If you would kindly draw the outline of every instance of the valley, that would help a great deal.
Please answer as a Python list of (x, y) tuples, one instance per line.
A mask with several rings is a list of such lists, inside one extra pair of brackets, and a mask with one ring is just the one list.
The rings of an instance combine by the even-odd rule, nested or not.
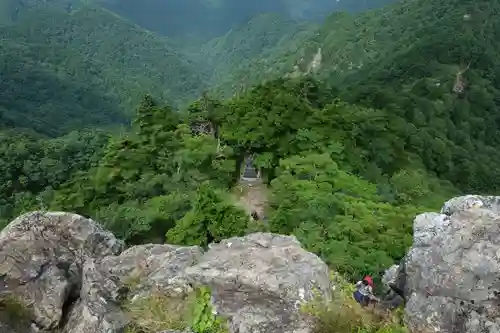
[[(452, 0), (445, 2), (422, 0), (343, 2), (314, 1), (309, 5), (293, 0), (241, 2), (217, 1), (146, 1), (9, 0), (0, 7), (0, 221), (3, 227), (16, 216), (35, 209), (73, 212), (96, 220), (129, 245), (153, 242), (206, 247), (210, 243), (256, 231), (293, 235), (334, 270), (353, 281), (366, 274), (377, 276), (404, 256), (413, 240), (413, 219), (418, 213), (438, 210), (447, 199), (462, 194), (496, 195), (500, 190), (500, 44), (499, 1)], [(262, 178), (256, 186), (242, 186), (240, 179), (245, 158), (250, 155)], [(249, 220), (253, 210), (266, 221)]]

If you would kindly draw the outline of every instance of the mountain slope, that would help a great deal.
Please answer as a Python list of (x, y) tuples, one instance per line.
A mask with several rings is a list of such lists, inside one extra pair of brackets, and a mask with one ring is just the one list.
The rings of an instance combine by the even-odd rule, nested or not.
[[(500, 174), (494, 170), (485, 178), (484, 169), (495, 170), (500, 160), (496, 147), (500, 142), (500, 117), (497, 110), (500, 106), (500, 44), (496, 36), (500, 33), (500, 22), (495, 18), (500, 9), (500, 2), (472, 1), (457, 0), (441, 3), (425, 0), (407, 2), (397, 7), (386, 19), (394, 24), (391, 30), (385, 30), (387, 39), (379, 44), (386, 45), (383, 49), (374, 46), (365, 50), (362, 68), (354, 73), (339, 66), (336, 75), (329, 77), (334, 81), (338, 80), (343, 90), (342, 96), (346, 100), (389, 110), (393, 114), (403, 116), (415, 126), (410, 133), (425, 133), (425, 140), (411, 142), (412, 150), (421, 156), (427, 168), (465, 190), (500, 190)], [(472, 156), (482, 163), (472, 165), (466, 161)], [(399, 37), (393, 45), (389, 41), (389, 34)], [(443, 150), (443, 145), (450, 147)]]
[(3, 0), (0, 5), (0, 24), (8, 24), (13, 23), (23, 18), (24, 15), (32, 11), (43, 9), (55, 9), (70, 12), (82, 6), (89, 1), (85, 0), (17, 0)]
[[(14, 128), (18, 131), (23, 129), (50, 136), (56, 136), (65, 132), (90, 126), (102, 127), (125, 122), (126, 118), (118, 98), (99, 89), (102, 76), (90, 74), (99, 72), (98, 68), (91, 62), (86, 62), (75, 53), (56, 49), (50, 46), (26, 44), (3, 39), (0, 45), (0, 69), (1, 73), (0, 88), (0, 127)], [(66, 68), (49, 60), (53, 57), (63, 57), (71, 61), (72, 66)]]
[(139, 2), (132, 0), (99, 0), (105, 7), (148, 29), (170, 37), (193, 37), (201, 39), (207, 39), (222, 35), (232, 28), (243, 24), (252, 18), (263, 13), (272, 13), (280, 15), (285, 19), (302, 20), (318, 20), (324, 18), (328, 12), (341, 10), (360, 11), (394, 2), (391, 0), (343, 1), (317, 0), (313, 1), (285, 0), (270, 1), (266, 0), (246, 1), (214, 0), (174, 0), (170, 1), (154, 0), (144, 0)]
[[(403, 117), (413, 125), (408, 135), (419, 135), (425, 140), (410, 140), (410, 149), (421, 157), (427, 169), (448, 180), (465, 190), (500, 190), (500, 174), (493, 172), (485, 179), (484, 168), (496, 169), (500, 159), (496, 147), (500, 141), (500, 118), (497, 111), (500, 106), (500, 91), (497, 87), (500, 80), (500, 44), (496, 36), (500, 33), (500, 22), (495, 18), (500, 9), (500, 2), (457, 0), (444, 3), (425, 0), (414, 1), (406, 1), (389, 9), (361, 15), (357, 20), (336, 19), (332, 17), (323, 28), (315, 41), (317, 47), (322, 47), (323, 57), (320, 75), (337, 84), (345, 100), (388, 110), (394, 115)], [(473, 155), (482, 163), (473, 165), (466, 161)]]
[[(500, 23), (496, 18), (496, 13), (500, 12), (500, 1), (489, 2), (485, 1), (455, 0), (444, 2), (437, 2), (429, 0), (413, 0), (402, 2), (385, 8), (356, 15), (341, 13), (332, 14), (314, 35), (298, 44), (283, 45), (262, 57), (252, 60), (233, 74), (232, 82), (238, 82), (250, 86), (266, 78), (307, 72), (315, 57), (319, 65), (315, 76), (328, 82), (336, 87), (338, 96), (346, 101), (388, 111), (411, 125), (406, 128), (409, 136), (423, 138), (409, 140), (407, 150), (418, 156), (426, 169), (468, 191), (500, 190), (500, 173), (489, 174), (486, 180), (483, 168), (495, 169), (500, 162), (500, 156), (495, 147), (500, 143), (500, 117), (497, 111), (500, 107), (500, 46), (497, 36), (500, 32)], [(479, 165), (469, 163), (470, 156), (475, 156), (482, 161)], [(227, 86), (219, 89), (225, 91)]]
[(199, 53), (200, 61), (206, 61), (208, 66), (213, 69), (212, 82), (216, 83), (220, 83), (230, 78), (232, 73), (240, 68), (244, 67), (246, 63), (256, 58), (263, 57), (269, 52), (273, 53), (283, 45), (288, 47), (293, 43), (309, 37), (314, 30), (316, 26), (312, 24), (305, 24), (290, 20), (286, 20), (275, 14), (267, 13), (255, 17), (245, 24), (232, 29), (223, 36), (213, 39), (202, 45), (201, 50)]
[[(50, 135), (54, 135), (86, 125), (100, 125), (104, 122), (114, 123), (120, 112), (122, 120), (144, 93), (153, 93), (175, 105), (191, 99), (204, 89), (205, 81), (197, 67), (165, 40), (138, 27), (101, 8), (84, 7), (70, 13), (54, 10), (39, 10), (27, 13), (17, 23), (0, 28), (0, 37), (2, 41), (4, 70), (2, 83), (10, 88), (3, 91), (10, 97), (1, 101), (5, 116), (17, 125), (31, 127)], [(18, 51), (25, 58), (21, 61), (28, 65), (15, 67)], [(48, 77), (64, 81), (69, 87), (63, 87), (59, 84), (50, 83)], [(45, 92), (40, 100), (36, 94), (40, 90)], [(40, 126), (30, 125), (39, 122)], [(66, 95), (60, 91), (69, 91)], [(61, 122), (53, 122), (59, 118)]]
[(336, 81), (351, 74), (358, 73), (361, 68), (365, 71), (357, 77), (363, 78), (367, 71), (376, 71), (384, 64), (393, 63), (393, 57), (413, 49), (416, 44), (423, 51), (422, 64), (429, 60), (459, 65), (461, 61), (467, 63), (468, 54), (463, 54), (462, 49), (471, 46), (471, 49), (484, 47), (491, 39), (496, 30), (493, 15), (497, 10), (498, 1), (493, 2), (491, 6), (485, 0), (478, 3), (467, 0), (456, 0), (444, 3), (439, 3), (425, 0), (411, 1), (406, 0), (390, 6), (356, 15), (344, 13), (334, 13), (329, 16), (321, 27), (313, 33), (311, 38), (303, 41), (299, 48), (294, 45), (282, 45), (280, 49), (266, 55), (267, 57), (254, 59), (251, 72), (259, 72), (263, 62), (279, 64), (272, 71), (278, 75), (294, 72), (294, 65), (303, 70), (310, 64), (320, 48), (322, 57), (321, 64), (322, 77), (328, 77)]

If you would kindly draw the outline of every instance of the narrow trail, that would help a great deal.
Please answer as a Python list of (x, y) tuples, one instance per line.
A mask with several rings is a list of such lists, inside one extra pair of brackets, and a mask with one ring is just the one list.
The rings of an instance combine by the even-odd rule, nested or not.
[(255, 169), (250, 160), (247, 161), (240, 179), (238, 186), (235, 187), (233, 194), (235, 197), (236, 204), (245, 210), (250, 215), (256, 214), (260, 220), (264, 219), (268, 200), (268, 191), (267, 186), (263, 183), (259, 172)]
[(259, 216), (260, 220), (264, 218), (267, 205), (268, 201), (268, 190), (265, 184), (260, 181), (250, 182), (242, 181), (234, 190), (233, 194), (235, 197), (238, 206), (242, 207), (250, 216), (255, 212)]

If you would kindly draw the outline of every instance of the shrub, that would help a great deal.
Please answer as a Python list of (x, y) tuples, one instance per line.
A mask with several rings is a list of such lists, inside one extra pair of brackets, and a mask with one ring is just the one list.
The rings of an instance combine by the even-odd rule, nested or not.
[(32, 309), (25, 306), (21, 300), (14, 296), (8, 295), (0, 298), (0, 321), (14, 328), (18, 328), (29, 327), (31, 323), (31, 319), (33, 318)]
[(224, 319), (214, 313), (211, 303), (211, 293), (209, 287), (200, 287), (186, 296), (172, 296), (160, 293), (156, 293), (149, 296), (136, 299), (128, 302), (123, 307), (125, 311), (129, 316), (131, 322), (126, 329), (124, 333), (154, 333), (166, 330), (171, 330), (182, 331), (189, 327), (195, 333), (227, 333), (227, 326)]
[(224, 333), (228, 332), (227, 326), (224, 320), (220, 317), (216, 315), (211, 304), (211, 293), (209, 287), (200, 287), (196, 292), (196, 301), (193, 308), (191, 320), (191, 329), (196, 333)]
[(125, 307), (126, 313), (130, 316), (131, 323), (124, 332), (129, 333), (140, 333), (159, 332), (163, 330), (169, 329), (182, 331), (189, 326), (186, 320), (186, 316), (190, 303), (189, 297), (173, 297), (160, 294), (156, 294), (146, 297), (137, 299), (128, 303)]

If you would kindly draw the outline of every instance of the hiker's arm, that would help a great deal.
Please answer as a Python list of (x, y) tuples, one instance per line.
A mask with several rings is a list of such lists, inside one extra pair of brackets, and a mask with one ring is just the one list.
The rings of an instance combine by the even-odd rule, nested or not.
[(376, 297), (373, 292), (373, 290), (371, 286), (369, 286), (368, 289), (369, 293), (369, 297), (372, 299), (376, 299)]

